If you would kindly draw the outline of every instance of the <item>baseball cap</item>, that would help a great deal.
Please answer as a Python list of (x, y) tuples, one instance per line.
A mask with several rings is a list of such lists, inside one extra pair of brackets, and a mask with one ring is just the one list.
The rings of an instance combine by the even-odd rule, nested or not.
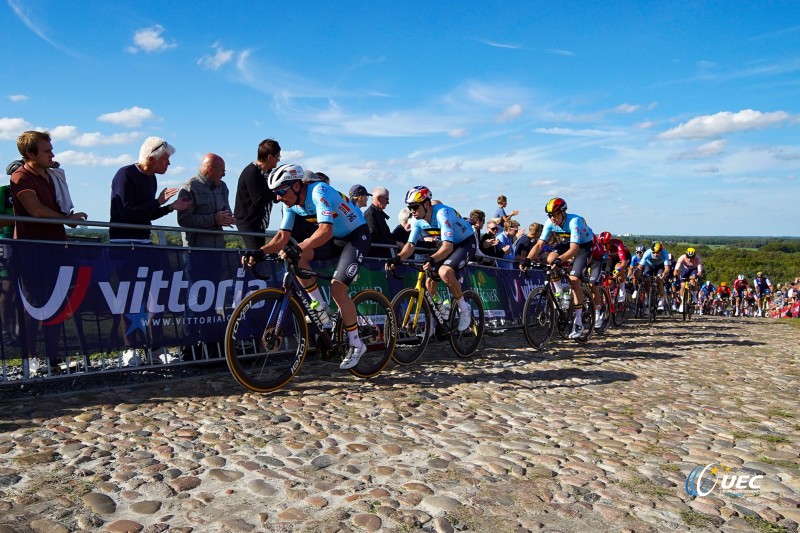
[(349, 193), (349, 197), (368, 196), (372, 196), (363, 185), (358, 184), (351, 186)]

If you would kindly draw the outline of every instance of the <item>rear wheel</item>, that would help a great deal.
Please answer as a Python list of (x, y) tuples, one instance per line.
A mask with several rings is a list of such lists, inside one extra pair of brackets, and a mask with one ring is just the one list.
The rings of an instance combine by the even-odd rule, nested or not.
[(600, 287), (600, 317), (601, 321), (599, 325), (595, 323), (595, 331), (599, 334), (604, 333), (608, 327), (611, 320), (611, 303), (609, 300), (609, 294), (605, 287)]
[(284, 291), (277, 289), (263, 289), (246, 296), (232, 313), (226, 330), (225, 353), (228, 366), (234, 378), (249, 390), (262, 393), (277, 390), (289, 382), (299, 370), (306, 356), (308, 345), (308, 332), (302, 308), (295, 298), (289, 298), (286, 312), (279, 316), (286, 295)]
[(612, 314), (612, 319), (616, 327), (621, 327), (624, 323), (629, 313), (630, 304), (626, 292), (621, 292), (624, 290), (619, 286), (617, 286), (612, 294), (612, 298), (614, 298), (614, 311)]
[(540, 287), (533, 290), (526, 299), (523, 310), (523, 329), (525, 337), (531, 347), (538, 350), (543, 348), (552, 336), (555, 325), (555, 312), (548, 300), (546, 292), (546, 287)]
[[(362, 378), (369, 378), (378, 374), (387, 366), (393, 355), (397, 337), (396, 321), (391, 302), (382, 294), (373, 290), (364, 290), (354, 295), (353, 300), (357, 315), (358, 334), (362, 342), (367, 346), (367, 350), (361, 357), (357, 365), (349, 370), (352, 374)], [(343, 321), (338, 319), (336, 333), (339, 345), (345, 349), (349, 347), (348, 337), (344, 329)]]
[(593, 302), (592, 293), (588, 288), (584, 287), (582, 288), (584, 299), (582, 309), (582, 321), (583, 331), (582, 335), (575, 340), (580, 343), (584, 343), (587, 342), (593, 331), (595, 323), (594, 305)]
[(397, 321), (397, 339), (392, 359), (399, 365), (410, 365), (417, 361), (425, 351), (431, 336), (434, 325), (433, 317), (428, 303), (424, 297), (420, 295), (418, 290), (410, 287), (399, 292), (392, 300), (392, 305)]
[(484, 322), (484, 310), (482, 302), (478, 294), (471, 290), (463, 291), (463, 299), (469, 305), (471, 317), (470, 325), (463, 331), (458, 331), (457, 327), (461, 314), (459, 307), (455, 302), (452, 305), (450, 313), (450, 334), (449, 338), (451, 346), (457, 356), (463, 358), (471, 356), (477, 349), (482, 339), (485, 325)]

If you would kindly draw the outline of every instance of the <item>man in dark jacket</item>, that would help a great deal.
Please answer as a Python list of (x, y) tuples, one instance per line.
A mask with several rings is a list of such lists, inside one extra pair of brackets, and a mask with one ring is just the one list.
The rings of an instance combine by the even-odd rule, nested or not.
[[(266, 177), (271, 170), (275, 168), (280, 160), (281, 147), (278, 142), (272, 139), (265, 139), (259, 144), (256, 160), (248, 165), (242, 170), (238, 182), (235, 200), (234, 214), (238, 231), (264, 233), (268, 227), (272, 206), (276, 198), (267, 185)], [(265, 237), (247, 236), (242, 236), (245, 248), (250, 249), (258, 249), (265, 245), (266, 241)]]
[(396, 244), (395, 240), (389, 227), (387, 221), (390, 217), (384, 212), (389, 203), (389, 192), (386, 188), (380, 187), (375, 187), (372, 192), (372, 204), (365, 210), (364, 215), (372, 235), (372, 246), (370, 250), (370, 256), (377, 257), (391, 257), (390, 249), (380, 246), (375, 247), (375, 244), (392, 245)]

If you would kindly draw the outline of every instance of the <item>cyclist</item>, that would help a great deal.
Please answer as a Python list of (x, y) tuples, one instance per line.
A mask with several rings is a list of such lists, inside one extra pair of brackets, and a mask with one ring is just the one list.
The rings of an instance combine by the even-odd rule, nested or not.
[(716, 293), (716, 288), (710, 280), (704, 283), (700, 290), (699, 298), (700, 300), (700, 315), (703, 315), (705, 311), (706, 303), (713, 298)]
[[(769, 301), (769, 295), (774, 291), (770, 280), (764, 276), (763, 272), (759, 271), (756, 275), (756, 277), (753, 282), (755, 292), (759, 302), (759, 307), (757, 311), (757, 316), (763, 316), (766, 310), (761, 308), (767, 306)], [(767, 298), (765, 299), (762, 306), (762, 298)]]
[(634, 289), (633, 298), (636, 299), (639, 293), (640, 269), (637, 268), (640, 263), (645, 251), (645, 245), (637, 245), (635, 249), (635, 255), (632, 256), (630, 264), (628, 268), (627, 276), (629, 280), (633, 280)]
[[(339, 261), (331, 284), (331, 296), (339, 308), (349, 340), (349, 348), (340, 366), (341, 370), (355, 367), (367, 349), (358, 334), (356, 310), (348, 291), (371, 244), (371, 236), (365, 219), (360, 209), (351, 204), (347, 198), (323, 181), (303, 181), (304, 171), (299, 165), (285, 164), (273, 169), (267, 179), (269, 187), (280, 201), (285, 205), (279, 231), (261, 250), (265, 253), (278, 253), (281, 258), (287, 258), (302, 268), (309, 268), (311, 259), (327, 259), (338, 257)], [(295, 221), (301, 218), (316, 227), (312, 234), (298, 244), (299, 256), (295, 248), (287, 247)], [(327, 306), (314, 277), (300, 281), (312, 300), (318, 302), (312, 312), (320, 318), (322, 313), (327, 313)]]
[[(612, 238), (610, 232), (604, 231), (599, 234), (598, 240), (608, 255), (605, 267), (606, 272), (618, 271), (616, 282), (621, 284), (624, 280), (622, 273), (627, 271), (627, 267), (631, 264), (632, 256), (630, 252), (621, 240)], [(645, 251), (642, 247), (642, 253)]]
[(734, 295), (734, 301), (735, 309), (734, 316), (741, 316), (744, 305), (744, 291), (749, 287), (749, 283), (743, 274), (739, 274), (733, 283)]
[(433, 275), (426, 280), (426, 288), (431, 295), (435, 295), (439, 277), (447, 285), (454, 303), (461, 310), (457, 327), (457, 331), (465, 331), (470, 325), (472, 314), (469, 304), (463, 297), (457, 273), (476, 255), (477, 245), (472, 225), (458, 214), (456, 210), (440, 203), (433, 205), (431, 190), (424, 186), (414, 186), (407, 192), (405, 202), (413, 217), (408, 241), (396, 256), (387, 260), (387, 268), (392, 269), (403, 260), (413, 255), (418, 240), (426, 236), (440, 237), (441, 245), (423, 262), (423, 269), (430, 271)]
[[(573, 327), (568, 337), (573, 340), (583, 336), (582, 314), (584, 301), (583, 293), (581, 289), (581, 278), (591, 257), (594, 240), (594, 234), (587, 224), (584, 218), (576, 214), (567, 214), (567, 202), (561, 198), (556, 197), (547, 202), (545, 210), (548, 217), (538, 241), (534, 245), (528, 254), (527, 259), (520, 263), (521, 268), (525, 268), (530, 265), (531, 260), (537, 258), (541, 250), (553, 233), (564, 238), (564, 242), (556, 246), (547, 258), (547, 263), (558, 265), (572, 259), (569, 277), (575, 305), (575, 317)], [(558, 295), (562, 290), (561, 279), (552, 280)]]
[(720, 283), (720, 287), (718, 288), (717, 293), (722, 303), (722, 311), (725, 312), (730, 302), (732, 294), (731, 290), (727, 282), (724, 281)]
[[(655, 275), (657, 283), (659, 295), (664, 295), (664, 280), (668, 267), (667, 263), (669, 254), (663, 246), (661, 242), (655, 241), (650, 249), (645, 252), (637, 268), (644, 277), (645, 287), (645, 291), (649, 290), (650, 277)], [(649, 313), (649, 302), (646, 302), (645, 313)]]
[[(684, 255), (679, 257), (673, 271), (675, 278), (680, 277), (680, 283), (679, 294), (681, 294), (687, 281), (689, 282), (691, 289), (692, 297), (693, 301), (697, 302), (697, 292), (696, 279), (703, 276), (703, 266), (701, 257), (696, 252), (695, 247), (688, 247)], [(682, 306), (684, 302), (681, 302), (681, 307), (678, 312), (683, 312)]]

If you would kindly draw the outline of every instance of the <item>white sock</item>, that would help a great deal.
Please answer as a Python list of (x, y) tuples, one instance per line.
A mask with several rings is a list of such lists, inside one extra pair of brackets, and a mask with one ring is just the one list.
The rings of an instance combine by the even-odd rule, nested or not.
[(312, 291), (307, 291), (307, 294), (312, 298), (310, 299), (318, 301), (322, 304), (325, 305), (325, 303), (320, 290), (318, 286)]
[(582, 325), (582, 311), (583, 311), (582, 307), (578, 307), (575, 311), (575, 317), (574, 324), (578, 325), (578, 324)]
[(358, 333), (358, 329), (355, 329), (355, 330), (347, 332), (349, 342), (350, 346), (358, 345), (362, 344), (362, 342), (359, 337)]
[(459, 298), (455, 302), (458, 307), (458, 308), (461, 313), (466, 313), (470, 312), (470, 307), (469, 305), (463, 297)]

